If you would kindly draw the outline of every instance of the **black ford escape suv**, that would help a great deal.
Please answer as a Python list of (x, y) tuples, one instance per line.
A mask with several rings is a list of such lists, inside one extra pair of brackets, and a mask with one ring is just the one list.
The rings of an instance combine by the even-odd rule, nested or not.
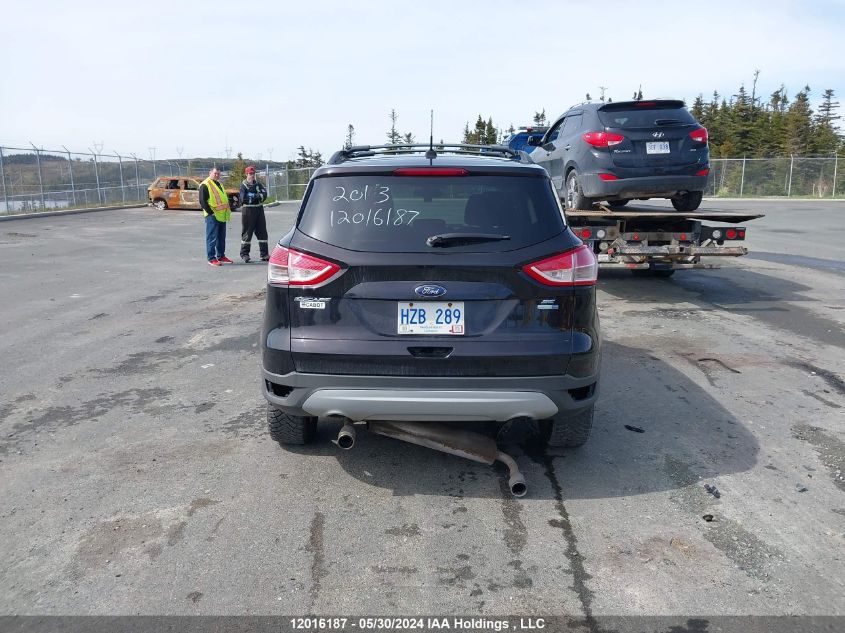
[(529, 144), (540, 146), (531, 155), (532, 160), (546, 169), (569, 209), (589, 209), (594, 202), (606, 199), (612, 207), (624, 206), (630, 199), (669, 198), (677, 211), (689, 212), (699, 208), (709, 172), (708, 134), (679, 100), (653, 100), (606, 103), (585, 103), (572, 107), (553, 124), (541, 140), (529, 139)]
[(304, 444), (313, 439), (318, 417), (337, 416), (353, 421), (494, 422), (537, 419), (550, 445), (577, 446), (586, 441), (591, 428), (599, 376), (600, 340), (595, 293), (597, 265), (593, 252), (568, 229), (562, 208), (546, 172), (506, 147), (440, 146), (424, 155), (421, 148), (354, 147), (338, 153), (312, 176), (293, 229), (280, 239), (271, 256), (262, 336), (263, 382), (271, 437), (283, 444)]

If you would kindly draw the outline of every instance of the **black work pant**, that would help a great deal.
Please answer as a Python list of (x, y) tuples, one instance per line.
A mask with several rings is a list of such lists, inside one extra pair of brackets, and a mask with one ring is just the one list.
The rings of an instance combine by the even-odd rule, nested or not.
[(259, 248), (260, 256), (265, 257), (269, 255), (268, 248), (268, 237), (266, 225), (266, 220), (263, 206), (248, 207), (244, 206), (241, 211), (242, 217), (242, 227), (241, 246), (240, 253), (241, 257), (249, 256), (253, 234), (257, 239)]

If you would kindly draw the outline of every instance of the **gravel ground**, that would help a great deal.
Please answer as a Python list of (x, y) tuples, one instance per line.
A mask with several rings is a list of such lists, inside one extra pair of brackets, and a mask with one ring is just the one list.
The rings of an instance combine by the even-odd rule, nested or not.
[[(0, 223), (2, 386), (0, 405), (0, 614), (567, 614), (575, 616), (676, 614), (841, 615), (845, 612), (845, 478), (845, 331), (845, 203), (705, 201), (705, 208), (762, 210), (768, 217), (748, 223), (750, 254), (713, 271), (681, 271), (669, 280), (632, 278), (626, 271), (601, 272), (598, 297), (605, 340), (602, 385), (593, 438), (582, 449), (548, 454), (512, 446), (529, 484), (528, 496), (517, 501), (507, 494), (502, 470), (364, 433), (353, 451), (341, 452), (329, 441), (338, 426), (324, 422), (316, 445), (284, 451), (267, 437), (260, 386), (258, 342), (266, 276), (263, 264), (207, 267), (198, 213), (140, 208)], [(267, 211), (273, 238), (289, 229), (297, 207), (289, 204)], [(228, 232), (233, 260), (238, 243), (237, 226)]]

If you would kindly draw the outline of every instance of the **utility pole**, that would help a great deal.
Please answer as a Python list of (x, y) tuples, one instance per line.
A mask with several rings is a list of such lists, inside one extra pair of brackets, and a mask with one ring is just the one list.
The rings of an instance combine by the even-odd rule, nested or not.
[(120, 154), (115, 150), (113, 150), (115, 156), (117, 156), (119, 164), (119, 170), (120, 182), (121, 190), (122, 204), (126, 205), (125, 186), (124, 177), (123, 173), (122, 164), (122, 158)]
[[(4, 207), (6, 214), (9, 214), (11, 211), (9, 207), (8, 198), (8, 194), (7, 190), (6, 183), (5, 171), (3, 161), (3, 151), (0, 145), (0, 178), (2, 178), (3, 193), (4, 199)], [(834, 181), (834, 195), (835, 193), (835, 179)], [(10, 183), (11, 185), (11, 178)]]
[(141, 188), (140, 183), (139, 173), (138, 160), (134, 154), (130, 154), (134, 160), (135, 164), (135, 175), (136, 185), (138, 192), (138, 201), (142, 200)]
[(41, 204), (42, 210), (46, 208), (44, 192), (42, 170), (40, 158), (40, 151), (30, 140), (30, 144), (35, 151), (36, 154), (38, 173)]
[(99, 174), (98, 161), (97, 159), (98, 151), (102, 149), (102, 144), (98, 149), (95, 143), (94, 149), (88, 148), (90, 153), (92, 151), (94, 158), (94, 166), (98, 198), (99, 203), (102, 204), (103, 202), (103, 193), (100, 186)]
[(67, 154), (68, 158), (69, 172), (71, 189), (73, 201), (73, 206), (76, 206), (76, 201), (75, 186), (73, 172), (73, 163), (70, 151), (64, 146), (63, 147)]

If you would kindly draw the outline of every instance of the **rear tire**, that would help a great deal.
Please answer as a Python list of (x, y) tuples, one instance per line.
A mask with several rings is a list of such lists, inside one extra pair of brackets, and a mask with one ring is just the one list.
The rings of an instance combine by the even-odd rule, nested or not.
[(566, 192), (565, 205), (567, 209), (576, 210), (590, 210), (593, 204), (593, 200), (583, 195), (577, 171), (573, 170), (567, 175), (566, 182)]
[(702, 201), (703, 195), (703, 191), (689, 191), (681, 194), (675, 197), (671, 198), (672, 205), (677, 211), (684, 212), (689, 212), (698, 209)]
[(622, 200), (609, 201), (608, 203), (610, 207), (615, 208), (619, 208), (623, 207), (629, 203), (631, 199), (620, 199)]
[(587, 441), (591, 433), (594, 415), (594, 404), (589, 408), (573, 416), (559, 415), (544, 421), (546, 427), (547, 445), (551, 447), (563, 447), (572, 448), (581, 446)]
[(160, 198), (158, 198), (153, 201), (153, 205), (157, 210), (162, 211), (167, 209), (168, 208), (167, 204), (165, 200)]
[(267, 409), (267, 419), (270, 436), (278, 443), (284, 445), (303, 445), (312, 442), (316, 434), (317, 418), (290, 415), (278, 409), (272, 405), (268, 404)]

